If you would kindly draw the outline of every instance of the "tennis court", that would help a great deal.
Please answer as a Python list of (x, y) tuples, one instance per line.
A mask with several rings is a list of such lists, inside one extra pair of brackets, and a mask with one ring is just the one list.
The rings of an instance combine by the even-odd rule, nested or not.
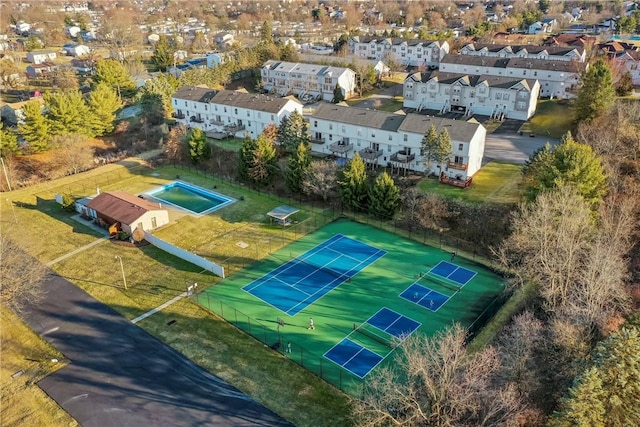
[(384, 255), (387, 252), (342, 235), (338, 234), (313, 248), (280, 266), (242, 288), (246, 291), (290, 316), (295, 315), (344, 282), (349, 281), (352, 277)]
[[(353, 332), (343, 339), (323, 355), (325, 357), (358, 377), (363, 378), (390, 354), (397, 345), (420, 327), (420, 323), (385, 307), (383, 307), (363, 324), (354, 328)], [(357, 342), (363, 339), (357, 337), (357, 333), (384, 344), (389, 349), (382, 355)]]
[[(452, 262), (449, 248), (440, 249), (361, 223), (340, 219), (304, 236), (298, 240), (197, 294), (199, 302), (235, 326), (348, 393), (356, 393), (363, 379), (375, 375), (377, 367), (389, 365), (393, 360), (397, 344), (411, 334), (421, 333), (431, 336), (454, 322), (470, 328), (503, 290), (503, 280), (487, 268), (458, 254)], [(309, 329), (310, 317), (314, 320), (315, 329)]]

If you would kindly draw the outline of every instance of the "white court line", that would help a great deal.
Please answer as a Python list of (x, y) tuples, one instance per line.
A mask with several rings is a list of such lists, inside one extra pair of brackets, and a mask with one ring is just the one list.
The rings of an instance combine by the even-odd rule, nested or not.
[(173, 304), (183, 298), (189, 295), (186, 291), (177, 296), (161, 305), (137, 317), (130, 321), (135, 324), (144, 319), (156, 313)]

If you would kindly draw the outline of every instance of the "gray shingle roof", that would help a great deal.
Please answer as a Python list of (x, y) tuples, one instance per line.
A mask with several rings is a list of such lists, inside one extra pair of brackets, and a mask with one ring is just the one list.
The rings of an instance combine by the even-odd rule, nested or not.
[(491, 44), (469, 43), (466, 47), (473, 47), (475, 51), (486, 49), (490, 52), (498, 52), (503, 49), (508, 48), (515, 53), (525, 50), (531, 54), (536, 54), (546, 50), (549, 55), (556, 56), (562, 56), (574, 51), (581, 55), (584, 50), (584, 47), (572, 47), (550, 46), (524, 45), (513, 45)]
[(183, 86), (174, 93), (173, 98), (184, 100), (188, 100), (198, 102), (209, 102), (211, 98), (213, 98), (218, 91), (203, 87), (195, 86)]
[(462, 80), (467, 85), (473, 87), (477, 86), (483, 83), (490, 87), (511, 88), (521, 83), (529, 92), (535, 83), (536, 79), (523, 79), (515, 77), (484, 75), (476, 75), (460, 73), (455, 73), (435, 71), (430, 72), (416, 73), (408, 77), (417, 82), (425, 83), (433, 79), (441, 83), (448, 84), (452, 84), (457, 81)]
[(262, 111), (274, 114), (280, 112), (285, 105), (292, 99), (290, 98), (278, 98), (260, 94), (253, 94), (227, 90), (221, 90), (209, 101), (216, 104), (249, 109), (258, 111)]
[(543, 70), (571, 72), (582, 72), (585, 68), (587, 64), (576, 61), (561, 61), (544, 59), (528, 58), (501, 58), (467, 55), (448, 54), (439, 62), (442, 64), (451, 64), (475, 66), (484, 66), (496, 68), (526, 68), (538, 70)]
[(439, 133), (446, 128), (452, 140), (459, 141), (470, 141), (482, 125), (478, 123), (468, 122), (428, 116), (410, 113), (405, 116), (404, 120), (399, 128), (399, 131), (412, 133), (425, 134), (430, 126), (433, 124)]

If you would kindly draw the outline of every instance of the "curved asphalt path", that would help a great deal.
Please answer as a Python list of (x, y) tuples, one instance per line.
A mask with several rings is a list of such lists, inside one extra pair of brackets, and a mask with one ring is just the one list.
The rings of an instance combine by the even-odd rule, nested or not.
[(43, 286), (48, 291), (45, 300), (36, 307), (31, 307), (24, 316), (26, 323), (67, 357), (71, 361), (67, 366), (40, 381), (38, 385), (84, 427), (165, 426), (291, 426), (289, 423), (217, 377), (210, 374), (177, 352), (125, 319), (112, 309), (96, 300), (62, 277), (50, 275)]

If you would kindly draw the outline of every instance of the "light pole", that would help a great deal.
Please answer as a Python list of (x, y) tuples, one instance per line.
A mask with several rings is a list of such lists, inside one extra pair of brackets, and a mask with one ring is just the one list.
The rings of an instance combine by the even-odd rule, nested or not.
[(122, 276), (124, 284), (125, 290), (129, 289), (127, 287), (127, 286), (125, 274), (124, 270), (123, 263), (121, 256), (117, 255), (115, 255), (115, 258), (119, 260), (121, 268)]

